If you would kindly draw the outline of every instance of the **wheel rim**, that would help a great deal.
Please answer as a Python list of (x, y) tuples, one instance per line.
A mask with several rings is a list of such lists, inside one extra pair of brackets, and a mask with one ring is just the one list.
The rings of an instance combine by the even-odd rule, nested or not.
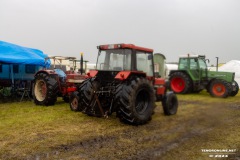
[(42, 101), (46, 98), (47, 86), (45, 82), (46, 81), (41, 80), (37, 80), (35, 86), (34, 92), (35, 96), (38, 101)]
[(78, 106), (78, 99), (76, 97), (72, 100), (71, 105), (74, 110), (77, 110)]
[(213, 91), (214, 95), (219, 96), (223, 96), (225, 94), (226, 90), (226, 88), (223, 84), (219, 83), (218, 84), (214, 84), (212, 89), (212, 93)]
[(171, 87), (173, 91), (179, 93), (183, 91), (185, 87), (185, 82), (182, 78), (178, 77), (174, 78), (171, 80)]
[(135, 108), (137, 113), (139, 114), (143, 114), (147, 109), (150, 102), (150, 96), (146, 90), (142, 89), (137, 93), (137, 95), (135, 103), (136, 108)]

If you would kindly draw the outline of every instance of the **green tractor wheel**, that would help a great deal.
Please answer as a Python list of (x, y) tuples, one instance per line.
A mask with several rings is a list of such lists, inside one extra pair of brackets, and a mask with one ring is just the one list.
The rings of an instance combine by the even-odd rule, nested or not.
[(176, 93), (187, 94), (185, 93), (190, 93), (192, 90), (192, 82), (189, 76), (186, 74), (182, 72), (175, 72), (170, 75), (170, 89)]
[(234, 80), (234, 85), (232, 85), (233, 90), (232, 91), (230, 95), (231, 96), (236, 96), (237, 95), (239, 90), (239, 86), (237, 82), (235, 81)]
[(223, 80), (220, 79), (217, 79), (213, 80), (210, 84), (209, 89), (208, 89), (210, 93), (213, 97), (219, 97), (224, 98), (228, 97), (232, 90), (231, 87), (230, 83), (227, 82)]

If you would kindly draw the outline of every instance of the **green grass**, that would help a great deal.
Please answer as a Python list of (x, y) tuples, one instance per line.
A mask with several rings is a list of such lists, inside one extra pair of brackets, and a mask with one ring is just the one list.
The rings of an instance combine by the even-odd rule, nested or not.
[(177, 115), (171, 116), (164, 116), (162, 110), (161, 103), (157, 103), (158, 106), (152, 120), (148, 124), (141, 126), (132, 126), (120, 123), (118, 119), (113, 115), (107, 119), (102, 118), (90, 117), (78, 112), (71, 112), (68, 104), (59, 99), (55, 106), (46, 107), (44, 106), (36, 106), (33, 102), (29, 101), (0, 104), (0, 159), (84, 159), (124, 159), (128, 158), (137, 159), (179, 159), (179, 155), (184, 159), (208, 159), (208, 155), (202, 153), (200, 149), (240, 149), (240, 96), (225, 98), (214, 98), (204, 91), (199, 94), (178, 95), (179, 103), (179, 107)]
[(116, 118), (111, 118), (111, 120), (107, 120), (93, 117), (89, 117), (80, 113), (71, 112), (68, 105), (60, 100), (55, 106), (48, 107), (36, 106), (31, 102), (24, 102), (1, 104), (0, 107), (0, 136), (1, 134), (0, 143), (0, 155), (5, 155), (7, 152), (9, 157), (24, 157), (28, 155), (32, 155), (36, 153), (51, 152), (51, 147), (59, 146), (63, 144), (73, 143), (77, 140), (101, 135), (105, 134), (105, 130), (112, 125), (112, 129), (116, 123), (119, 127), (113, 130), (116, 131), (121, 130), (121, 126), (126, 126), (119, 123)]

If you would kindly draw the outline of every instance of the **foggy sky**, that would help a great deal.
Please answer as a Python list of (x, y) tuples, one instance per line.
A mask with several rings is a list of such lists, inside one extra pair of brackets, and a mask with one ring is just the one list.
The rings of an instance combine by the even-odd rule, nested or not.
[(124, 43), (132, 43), (140, 46), (154, 49), (154, 53), (161, 53), (165, 55), (168, 62), (178, 61), (179, 55), (190, 53), (206, 55), (211, 61), (211, 64), (215, 64), (215, 57), (220, 57), (219, 62), (226, 62), (233, 59), (240, 60), (240, 0), (0, 0), (0, 40), (9, 42), (32, 48), (40, 49), (45, 53), (49, 55), (70, 56), (80, 57), (80, 53), (84, 52), (84, 59), (88, 60), (92, 63), (95, 63), (97, 55), (97, 50), (96, 46), (101, 44)]

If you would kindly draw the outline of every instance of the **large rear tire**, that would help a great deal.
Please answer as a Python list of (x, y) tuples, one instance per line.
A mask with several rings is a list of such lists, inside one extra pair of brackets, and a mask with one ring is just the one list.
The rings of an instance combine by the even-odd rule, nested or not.
[(37, 105), (46, 105), (44, 106), (54, 105), (57, 100), (58, 85), (57, 80), (45, 73), (40, 73), (36, 75), (34, 81), (34, 88), (33, 95), (34, 103)]
[(80, 100), (80, 105), (82, 108), (82, 112), (90, 116), (95, 116), (99, 117), (103, 116), (100, 110), (95, 96), (97, 91), (98, 91), (100, 87), (100, 83), (92, 78), (91, 79), (85, 80), (83, 84), (81, 86), (79, 91), (80, 95), (81, 102)]
[(119, 118), (121, 122), (127, 123), (133, 125), (141, 125), (146, 123), (150, 120), (153, 113), (153, 111), (155, 107), (155, 99), (154, 90), (152, 85), (147, 79), (143, 78), (138, 78), (133, 80), (129, 83), (125, 83), (118, 86), (116, 92), (116, 97), (118, 112), (117, 110), (117, 115)]
[(232, 90), (232, 88), (230, 84), (231, 83), (229, 83), (224, 80), (218, 79), (216, 79), (212, 81), (209, 87), (209, 91), (211, 96), (216, 97), (226, 98), (227, 97), (231, 94)]
[(233, 90), (232, 91), (230, 95), (231, 96), (236, 96), (238, 94), (239, 90), (239, 86), (237, 82), (235, 81), (234, 80), (234, 85), (232, 85)]
[(170, 75), (170, 89), (176, 93), (180, 93), (183, 94), (190, 93), (192, 90), (192, 81), (188, 75), (182, 72), (175, 72)]
[(167, 92), (166, 97), (165, 95), (162, 101), (163, 110), (165, 115), (173, 115), (177, 113), (178, 105), (178, 100), (176, 95), (172, 92)]

